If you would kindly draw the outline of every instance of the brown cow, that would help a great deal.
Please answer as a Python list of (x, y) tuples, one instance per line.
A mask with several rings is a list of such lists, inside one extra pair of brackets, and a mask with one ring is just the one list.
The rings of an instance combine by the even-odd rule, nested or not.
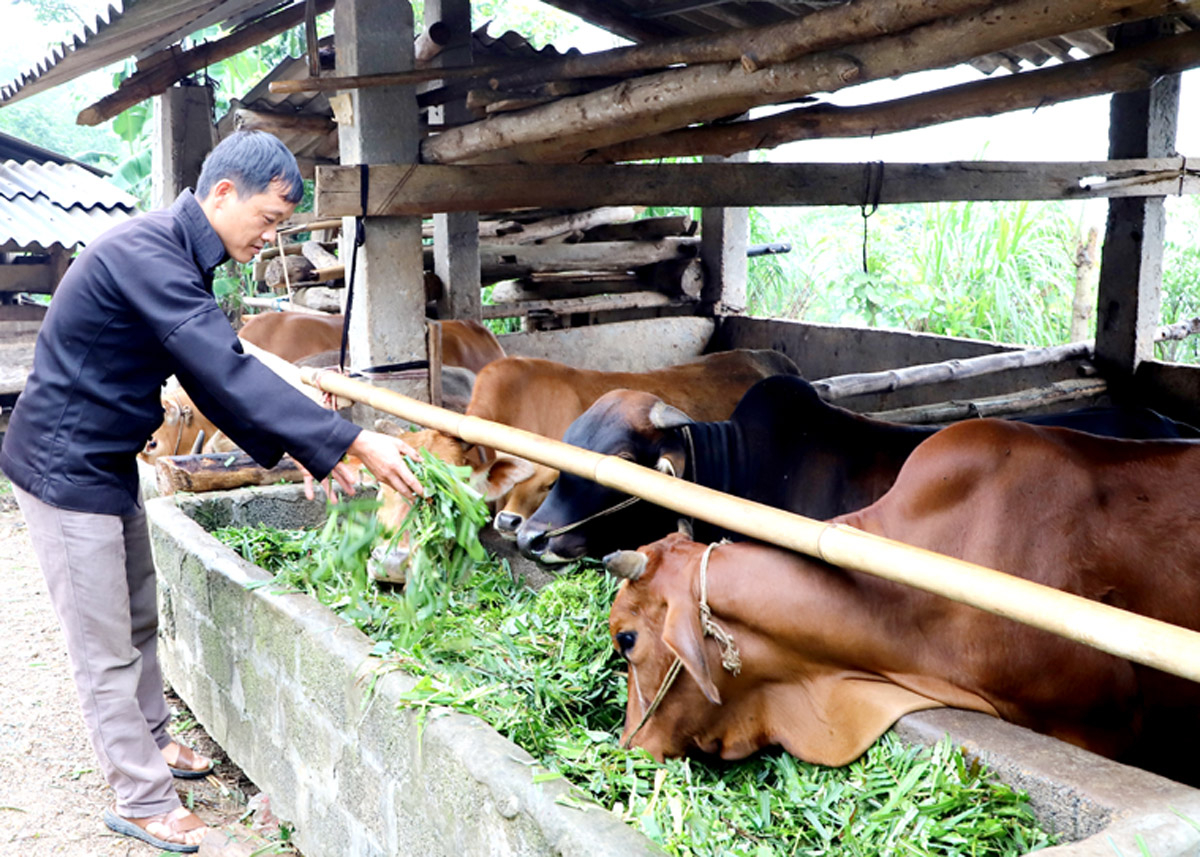
[[(340, 314), (317, 314), (294, 311), (260, 313), (248, 318), (238, 333), (239, 337), (293, 363), (319, 353), (340, 351), (344, 316)], [(442, 331), (442, 363), (447, 366), (463, 367), (477, 373), (488, 363), (506, 356), (495, 334), (479, 322), (467, 320), (448, 320), (440, 323)]]
[[(626, 576), (612, 607), (609, 624), (616, 648), (630, 663), (625, 737), (660, 758), (696, 750), (736, 759), (773, 744), (807, 761), (842, 766), (855, 758), (900, 716), (917, 709), (945, 706), (981, 711), (1166, 775), (1195, 779), (1200, 745), (1186, 738), (1200, 715), (1200, 685), (931, 594), (750, 541), (714, 548), (707, 567), (707, 601), (716, 623), (729, 633), (742, 661), (737, 676), (722, 667), (722, 648), (700, 632), (698, 574), (705, 547), (677, 533), (635, 552), (622, 550), (607, 557), (611, 568)], [(1062, 429), (983, 419), (949, 427), (918, 446), (887, 495), (861, 511), (834, 519), (873, 533), (973, 562), (1191, 629), (1200, 629), (1200, 500), (1185, 488), (1200, 479), (1200, 446), (1188, 441), (1121, 441)], [(634, 733), (676, 656), (686, 669), (640, 729)]]
[[(690, 362), (647, 372), (606, 372), (576, 368), (543, 359), (514, 357), (498, 360), (479, 373), (467, 413), (560, 440), (570, 424), (604, 393), (621, 388), (651, 392), (670, 404), (694, 414), (709, 414), (698, 418), (716, 420), (728, 417), (745, 391), (760, 379), (777, 374), (798, 374), (797, 368), (784, 354), (767, 350), (739, 350), (709, 354)], [(512, 539), (523, 522), (542, 502), (558, 475), (556, 470), (534, 463), (529, 477), (514, 484), (496, 518), (495, 527), (500, 534)], [(507, 465), (503, 465), (506, 478), (488, 479), (494, 490), (514, 477)], [(495, 459), (489, 449), (481, 452), (480, 467), (490, 467)]]

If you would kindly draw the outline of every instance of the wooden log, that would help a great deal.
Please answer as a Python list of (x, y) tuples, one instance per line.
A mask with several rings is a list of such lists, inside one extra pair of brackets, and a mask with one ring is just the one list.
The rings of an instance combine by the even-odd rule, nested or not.
[(312, 279), (316, 282), (328, 283), (328, 286), (332, 288), (340, 288), (342, 284), (339, 284), (334, 281), (343, 280), (345, 275), (345, 267), (340, 264), (335, 264), (327, 267), (314, 269), (312, 273)]
[(351, 89), (412, 85), (438, 80), (465, 80), (480, 78), (510, 69), (516, 64), (511, 61), (499, 63), (441, 68), (419, 68), (408, 71), (342, 76), (325, 76), (305, 79), (272, 81), (269, 85), (269, 91), (273, 94), (291, 94), (303, 92), (330, 92)]
[(1065, 345), (988, 354), (972, 358), (956, 359), (935, 363), (915, 365), (887, 371), (847, 374), (814, 381), (813, 385), (823, 400), (832, 401), (871, 393), (890, 392), (916, 386), (960, 380), (1003, 371), (1090, 358), (1092, 351), (1091, 342), (1078, 342)]
[(525, 316), (531, 313), (541, 313), (557, 315), (676, 306), (692, 302), (671, 297), (655, 291), (639, 291), (623, 294), (594, 296), (560, 300), (525, 301), (501, 304), (486, 305), (482, 306), (482, 318), (487, 319)]
[(486, 282), (520, 278), (535, 273), (570, 271), (628, 271), (670, 259), (695, 256), (698, 239), (688, 238), (669, 238), (656, 242), (599, 242), (583, 244), (552, 244), (501, 246), (484, 244), (479, 247), (481, 278)]
[(325, 313), (338, 313), (342, 311), (341, 295), (339, 291), (322, 285), (296, 286), (291, 293), (291, 300), (294, 306), (305, 307)]
[(637, 216), (639, 209), (632, 206), (610, 206), (562, 215), (525, 224), (515, 224), (511, 230), (502, 235), (497, 235), (488, 242), (495, 246), (533, 243), (572, 232), (583, 232), (604, 225), (609, 225), (632, 220)]
[(264, 280), (271, 289), (278, 291), (285, 291), (294, 283), (313, 281), (313, 265), (304, 255), (286, 255), (269, 260), (264, 271)]
[(512, 147), (522, 147), (514, 154), (523, 161), (542, 161), (673, 130), (697, 122), (739, 115), (757, 106), (785, 102), (817, 92), (831, 92), (850, 85), (921, 70), (955, 65), (977, 56), (1079, 29), (1102, 27), (1120, 21), (1157, 16), (1171, 10), (1174, 0), (1063, 0), (1049, 5), (1041, 0), (1014, 0), (975, 13), (935, 22), (847, 48), (818, 53), (749, 73), (740, 64), (712, 63), (648, 75), (596, 93), (567, 99), (517, 114), (496, 116), (426, 139), (421, 145), (421, 161), (432, 164), (454, 163)]
[(1168, 341), (1181, 340), (1200, 333), (1200, 317), (1194, 317), (1184, 321), (1159, 327), (1154, 337), (1155, 341)]
[(302, 481), (302, 475), (294, 460), (286, 456), (274, 467), (267, 469), (256, 464), (250, 456), (244, 453), (202, 453), (194, 455), (160, 457), (156, 462), (156, 480), (159, 493), (165, 496), (181, 491), (200, 492), (231, 489), (251, 485), (265, 485), (277, 483)]
[[(301, 245), (302, 255), (309, 260), (318, 272), (322, 269), (341, 266), (338, 256), (331, 252), (320, 242), (310, 240)], [(315, 279), (334, 279), (335, 277), (322, 275), (318, 273)]]
[(871, 417), (892, 422), (940, 425), (971, 418), (1009, 416), (1028, 412), (1038, 408), (1097, 397), (1107, 392), (1107, 383), (1101, 379), (1090, 378), (1055, 382), (1042, 386), (1003, 395), (972, 400), (958, 400), (872, 412)]
[[(866, 192), (866, 164), (693, 163), (685, 164), (436, 166), (371, 165), (369, 216), (406, 216), (442, 211), (492, 211), (526, 207), (573, 208), (620, 204), (701, 206), (860, 205)], [(1200, 192), (1200, 165), (1186, 165), (1182, 157), (1077, 163), (975, 162), (884, 165), (879, 200), (883, 204), (948, 200), (1019, 200), (1171, 195)], [(357, 216), (361, 213), (358, 166), (321, 167), (317, 174), (316, 205), (324, 215)]]
[[(277, 244), (263, 249), (257, 256), (256, 262), (265, 262), (280, 255), (282, 245), (282, 254), (288, 255), (302, 254), (303, 247), (302, 243), (290, 243), (281, 245)], [(328, 251), (336, 250), (338, 246), (337, 241), (319, 242), (322, 248)], [(292, 232), (309, 231), (309, 226), (293, 230)], [(340, 219), (332, 222), (341, 223)], [(283, 234), (281, 229), (279, 234)]]
[(673, 236), (693, 236), (699, 223), (686, 215), (674, 215), (647, 218), (593, 227), (585, 230), (580, 240), (584, 242), (609, 241), (654, 241)]
[(855, 2), (824, 9), (776, 24), (752, 28), (741, 28), (722, 33), (667, 39), (578, 56), (571, 56), (493, 78), (493, 87), (516, 87), (560, 79), (612, 75), (625, 76), (635, 72), (662, 69), (674, 65), (722, 62), (739, 62), (751, 67), (762, 67), (820, 50), (826, 50), (909, 29), (919, 24), (991, 6), (995, 0), (956, 0), (935, 4), (914, 0), (894, 2)]
[(429, 24), (417, 37), (414, 41), (414, 60), (416, 64), (427, 63), (436, 58), (450, 42), (453, 34), (451, 27), (441, 21), (436, 21)]
[[(116, 91), (85, 108), (77, 116), (76, 124), (94, 126), (112, 118), (132, 106), (146, 99), (162, 93), (176, 82), (193, 73), (236, 55), (304, 22), (305, 4), (297, 4), (281, 12), (258, 19), (224, 38), (202, 44), (186, 51), (168, 48), (146, 63), (152, 66), (131, 75), (122, 82)], [(316, 12), (326, 12), (333, 8), (335, 0), (316, 0)]]
[(629, 493), (689, 516), (841, 566), (928, 591), (1085, 644), (1120, 657), (1200, 682), (1200, 634), (967, 562), (867, 534), (846, 525), (821, 522), (690, 483), (613, 456), (607, 456), (504, 425), (442, 409), (341, 376), (304, 371), (305, 383), (368, 405), (386, 413), (431, 428)]
[(1062, 65), (969, 83), (881, 103), (846, 107), (825, 104), (788, 111), (760, 119), (676, 130), (594, 150), (582, 158), (573, 157), (571, 162), (600, 163), (672, 157), (733, 154), (756, 149), (767, 149), (798, 140), (838, 137), (875, 136), (921, 128), (965, 118), (997, 115), (1021, 109), (1038, 108), (1088, 96), (1145, 89), (1158, 77), (1195, 67), (1200, 61), (1200, 33), (1189, 34)]
[(234, 125), (238, 130), (263, 131), (276, 135), (301, 134), (328, 134), (336, 131), (336, 124), (332, 118), (320, 115), (262, 111), (240, 108), (235, 111)]
[(574, 271), (562, 274), (536, 275), (532, 277), (498, 283), (493, 289), (491, 297), (494, 304), (506, 304), (527, 301), (542, 301), (584, 297), (602, 294), (619, 294), (646, 290), (646, 285), (634, 273), (616, 274), (610, 272), (580, 275)]

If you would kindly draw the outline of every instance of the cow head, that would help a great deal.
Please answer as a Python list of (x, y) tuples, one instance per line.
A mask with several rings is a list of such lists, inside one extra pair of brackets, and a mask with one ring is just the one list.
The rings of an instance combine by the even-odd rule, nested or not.
[(194, 454), (201, 452), (207, 439), (213, 438), (217, 433), (215, 426), (198, 411), (188, 395), (181, 388), (162, 394), (161, 402), (164, 412), (164, 421), (152, 435), (138, 455), (141, 460), (153, 465), (162, 456)]
[[(682, 755), (695, 747), (707, 752), (719, 752), (721, 743), (711, 741), (707, 725), (720, 714), (723, 694), (719, 685), (725, 681), (715, 644), (704, 639), (697, 600), (688, 570), (694, 568), (703, 546), (690, 541), (685, 534), (677, 533), (636, 551), (622, 550), (605, 556), (606, 566), (613, 575), (624, 578), (610, 611), (610, 632), (616, 651), (628, 664), (628, 700), (622, 744), (641, 746), (657, 758)], [(677, 659), (684, 669), (673, 680), (668, 676)], [(659, 694), (663, 698), (647, 719), (646, 712)]]
[[(525, 555), (549, 564), (571, 561), (589, 553), (596, 556), (624, 545), (648, 542), (671, 530), (676, 516), (666, 510), (647, 503), (605, 515), (629, 496), (578, 476), (562, 473), (536, 511), (520, 527), (517, 534), (518, 547)], [(689, 417), (651, 393), (618, 389), (602, 396), (566, 429), (563, 442), (683, 476), (686, 465), (685, 444), (677, 429), (691, 422)], [(568, 531), (555, 532), (571, 524), (579, 524)]]
[[(893, 603), (874, 605), (870, 590), (846, 585), (845, 573), (815, 560), (765, 545), (747, 542), (714, 546), (709, 553), (704, 590), (713, 626), (706, 636), (700, 609), (700, 570), (707, 547), (676, 532), (636, 551), (617, 551), (604, 558), (610, 572), (623, 578), (610, 612), (610, 633), (615, 649), (628, 663), (628, 700), (622, 744), (640, 746), (659, 759), (697, 751), (730, 759), (742, 758), (767, 746), (778, 745), (804, 761), (835, 766), (852, 762), (903, 714), (944, 704), (907, 686), (931, 686), (920, 676), (919, 639), (907, 646), (881, 637), (878, 619)], [(677, 660), (681, 666), (672, 682), (668, 675)], [(905, 686), (892, 677), (905, 676)]]

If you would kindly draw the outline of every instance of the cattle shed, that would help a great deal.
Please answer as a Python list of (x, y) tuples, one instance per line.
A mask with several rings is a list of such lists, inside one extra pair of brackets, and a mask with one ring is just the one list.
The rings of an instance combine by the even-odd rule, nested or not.
[(136, 200), (105, 180), (105, 172), (9, 135), (0, 134), (0, 415), (0, 437), (7, 424), (7, 415), (21, 390), (32, 362), (33, 344), (46, 306), (30, 296), (51, 295), (76, 250), (136, 212)]
[[(1200, 424), (1200, 369), (1154, 360), (1154, 341), (1188, 332), (1160, 328), (1164, 198), (1200, 191), (1198, 161), (1176, 151), (1180, 74), (1200, 63), (1200, 4), (1175, 0), (656, 0), (546, 0), (628, 41), (623, 47), (588, 54), (532, 46), (523, 36), (472, 29), (470, 0), (425, 0), (420, 20), (406, 2), (310, 0), (289, 5), (251, 0), (130, 0), (0, 92), (0, 108), (121, 58), (137, 57), (137, 71), (78, 118), (94, 125), (147, 98), (156, 99), (155, 202), (162, 205), (192, 183), (213, 142), (237, 128), (267, 129), (285, 141), (316, 186), (314, 214), (297, 218), (292, 230), (314, 238), (267, 251), (254, 274), (279, 292), (262, 302), (342, 309), (352, 289), (349, 365), (358, 367), (425, 359), (440, 362), (425, 319), (517, 319), (519, 330), (500, 337), (506, 351), (597, 369), (651, 369), (732, 347), (783, 351), (839, 405), (901, 421), (947, 422), (968, 416), (1041, 412), (1107, 401), (1148, 406), (1178, 419)], [(745, 310), (749, 206), (852, 206), (955, 200), (1075, 200), (1108, 199), (1094, 340), (1046, 350), (910, 332), (748, 317)], [(228, 609), (247, 570), (205, 544), (189, 514), (155, 501), (156, 548), (166, 557), (172, 676), (209, 729), (270, 788), (300, 776), (290, 765), (331, 765), (328, 749), (281, 726), (280, 761), (254, 744), (242, 721), (255, 691), (234, 667), (194, 676), (208, 656), (227, 656), (286, 613), (303, 626), (305, 642), (335, 637), (310, 608), (257, 597), (247, 608), (246, 638), (219, 638), (205, 607)], [(1111, 95), (1108, 158), (1100, 162), (764, 163), (754, 155), (795, 140), (872, 136), (1094, 96)], [(948, 730), (992, 758), (1008, 754), (1013, 783), (1040, 782), (1047, 815), (1086, 843), (1061, 853), (1103, 854), (1105, 825), (1120, 819), (1123, 835), (1152, 835), (1167, 855), (1194, 848), (1162, 806), (1191, 806), (1195, 793), (1076, 755), (1064, 760), (1054, 742), (918, 716), (904, 727), (910, 735)], [(197, 79), (205, 67), (302, 23), (309, 34), (307, 55), (286, 60), (215, 120), (211, 89)], [(552, 810), (475, 770), (467, 748), (476, 725), (444, 721), (435, 733), (441, 749), (485, 792), (483, 826), (538, 817), (560, 849), (596, 833), (563, 832)], [(966, 63), (978, 69), (977, 81), (890, 102), (841, 107), (837, 93), (863, 83)], [(306, 776), (291, 809), (330, 839), (394, 835), (406, 817), (344, 821), (329, 787)], [(332, 698), (352, 688), (359, 643), (337, 638), (315, 693)], [(435, 403), (439, 391), (420, 380), (388, 380), (387, 387)], [(1124, 808), (1112, 790), (1089, 791), (1088, 770), (1111, 782), (1131, 776)], [(652, 205), (698, 208), (700, 218), (640, 216)], [(420, 742), (421, 728), (406, 720), (385, 746)], [(185, 44), (186, 36), (217, 23), (228, 33), (211, 43)], [(336, 699), (330, 734), (342, 735), (352, 717)], [(464, 845), (449, 835), (425, 840), (434, 854)], [(333, 34), (317, 39), (316, 16), (333, 10)], [(529, 845), (524, 828), (505, 853), (542, 853)], [(376, 795), (379, 785), (356, 780), (354, 798)], [(225, 499), (239, 516), (259, 499)], [(440, 781), (429, 789), (454, 798), (454, 785)], [(282, 661), (294, 664), (309, 656), (285, 651)], [(1069, 766), (1075, 784), (1054, 781)], [(367, 240), (355, 247), (357, 220)]]

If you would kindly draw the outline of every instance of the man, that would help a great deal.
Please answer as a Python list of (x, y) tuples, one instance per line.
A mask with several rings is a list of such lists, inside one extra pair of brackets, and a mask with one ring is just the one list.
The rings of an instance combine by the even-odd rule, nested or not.
[(166, 731), (168, 714), (156, 652), (157, 615), (155, 575), (134, 457), (163, 418), (159, 387), (173, 373), (207, 416), (258, 462), (270, 467), (287, 451), (315, 478), (333, 477), (350, 492), (354, 475), (342, 456), (353, 453), (381, 481), (406, 494), (421, 490), (403, 460), (412, 450), (400, 440), (366, 431), (312, 402), (243, 350), (212, 294), (212, 270), (227, 258), (247, 263), (292, 213), (304, 190), (294, 157), (274, 136), (240, 131), (218, 144), (204, 163), (195, 194), (185, 190), (169, 209), (144, 214), (105, 233), (78, 256), (58, 287), (38, 337), (32, 372), (13, 412), (0, 454), (0, 468), (11, 479), (65, 636), (85, 721), (104, 775), (116, 793), (116, 806), (103, 815), (108, 827), (169, 851), (195, 852), (207, 828), (180, 803), (171, 776), (200, 777), (210, 771), (213, 762), (176, 743)]

